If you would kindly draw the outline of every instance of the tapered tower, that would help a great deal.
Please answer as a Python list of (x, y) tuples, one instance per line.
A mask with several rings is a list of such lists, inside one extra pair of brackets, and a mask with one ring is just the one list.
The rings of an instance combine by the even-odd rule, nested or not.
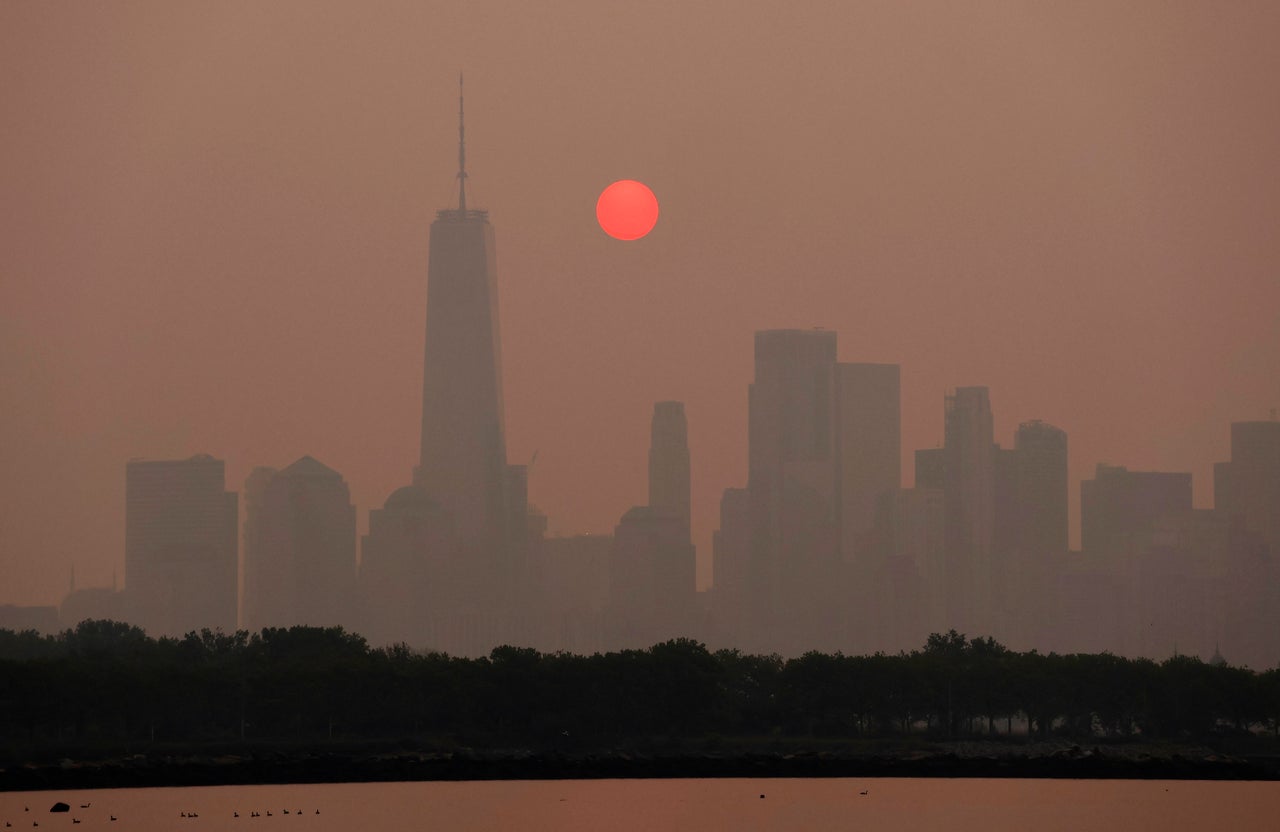
[(664, 401), (655, 403), (651, 426), (651, 444), (649, 454), (649, 507), (669, 509), (680, 516), (688, 523), (690, 516), (690, 457), (687, 439), (687, 422), (682, 402)]
[(494, 233), (486, 211), (467, 208), (462, 82), (459, 78), (459, 207), (438, 211), (430, 232), (420, 460), (414, 476), (415, 483), (450, 514), (460, 545), (494, 550), (503, 544), (507, 519), (506, 457)]

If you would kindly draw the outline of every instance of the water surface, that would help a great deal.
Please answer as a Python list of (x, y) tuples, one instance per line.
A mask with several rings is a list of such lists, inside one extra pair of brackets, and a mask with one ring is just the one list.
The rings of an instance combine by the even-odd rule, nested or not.
[[(344, 832), (351, 830), (564, 830), (568, 832), (685, 829), (703, 830), (846, 829), (869, 830), (1003, 830), (1280, 829), (1280, 782), (856, 778), (844, 779), (794, 779), (587, 780), (382, 783), (201, 787), (0, 793), (0, 823), (9, 822), (15, 832), (36, 828), (43, 832), (174, 830), (178, 832)], [(58, 799), (73, 806), (69, 814), (49, 814), (49, 807)]]

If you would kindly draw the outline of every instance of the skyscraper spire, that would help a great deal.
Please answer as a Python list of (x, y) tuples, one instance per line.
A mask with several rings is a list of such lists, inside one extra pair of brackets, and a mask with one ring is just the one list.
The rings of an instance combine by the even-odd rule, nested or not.
[(459, 169), (457, 176), (459, 183), (459, 211), (464, 218), (467, 210), (465, 188), (465, 182), (467, 175), (465, 168), (465, 137), (463, 95), (463, 76), (460, 71), (459, 78)]

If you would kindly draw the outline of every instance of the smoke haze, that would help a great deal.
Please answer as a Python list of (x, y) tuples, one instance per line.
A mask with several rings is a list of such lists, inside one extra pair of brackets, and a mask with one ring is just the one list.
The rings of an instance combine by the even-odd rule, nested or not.
[[(1230, 458), (1229, 422), (1264, 419), (1280, 401), (1280, 165), (1280, 111), (1273, 106), (1280, 10), (1270, 4), (808, 4), (794, 13), (772, 4), (384, 4), (371, 11), (340, 3), (0, 5), (0, 113), (0, 448), (0, 603), (58, 604), (74, 565), (78, 585), (107, 585), (124, 566), (124, 461), (210, 454), (226, 461), (226, 488), (238, 492), (252, 468), (314, 456), (345, 476), (360, 531), (418, 461), (428, 224), (456, 199), (456, 73), (467, 72), (469, 202), (490, 211), (497, 235), (507, 454), (512, 464), (530, 461), (529, 495), (559, 535), (610, 531), (629, 507), (645, 503), (652, 403), (682, 401), (688, 421), (693, 537), (705, 586), (722, 490), (747, 482), (747, 400), (756, 330), (821, 327), (840, 333), (840, 361), (900, 364), (903, 485), (911, 485), (914, 451), (943, 442), (943, 391), (973, 384), (990, 388), (995, 441), (1010, 447), (1018, 424), (1040, 417), (1070, 434), (1071, 545), (1079, 546), (1079, 485), (1103, 461), (1139, 470), (1192, 472), (1194, 505), (1213, 506), (1212, 463)], [(663, 204), (657, 228), (636, 244), (609, 240), (594, 223), (598, 191), (620, 177), (644, 180)]]

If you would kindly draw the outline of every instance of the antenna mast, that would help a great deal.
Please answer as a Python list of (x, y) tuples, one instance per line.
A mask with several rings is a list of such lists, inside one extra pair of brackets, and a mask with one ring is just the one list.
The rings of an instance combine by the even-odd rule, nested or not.
[(459, 78), (459, 170), (457, 176), (459, 183), (459, 208), (461, 215), (465, 216), (467, 210), (465, 190), (465, 182), (467, 175), (465, 168), (465, 137), (463, 95), (463, 76), (460, 71)]

